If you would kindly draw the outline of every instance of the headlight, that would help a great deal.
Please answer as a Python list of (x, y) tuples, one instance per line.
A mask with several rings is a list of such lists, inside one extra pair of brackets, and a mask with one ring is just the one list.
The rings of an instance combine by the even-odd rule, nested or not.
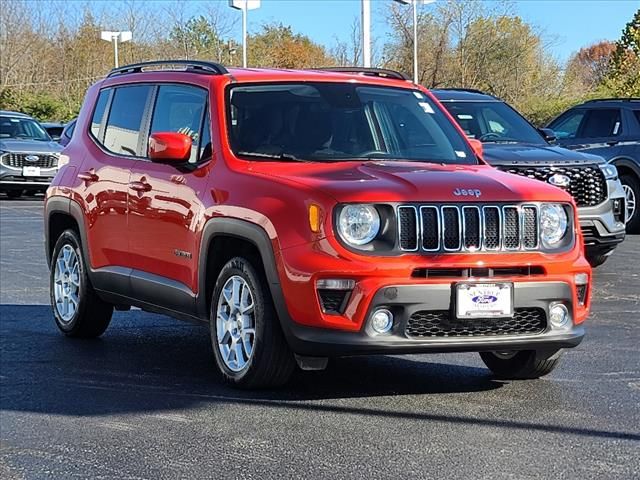
[(608, 164), (603, 164), (605, 165), (600, 165), (600, 168), (604, 175), (606, 180), (614, 180), (618, 178), (618, 173), (617, 169), (614, 165)]
[(565, 235), (567, 231), (568, 220), (566, 212), (562, 205), (558, 204), (543, 204), (540, 209), (540, 227), (541, 239), (544, 247), (549, 248), (556, 248)]
[(338, 220), (338, 231), (343, 240), (350, 244), (358, 246), (364, 245), (372, 241), (378, 235), (380, 228), (380, 217), (377, 211), (372, 205), (347, 205), (340, 212)]

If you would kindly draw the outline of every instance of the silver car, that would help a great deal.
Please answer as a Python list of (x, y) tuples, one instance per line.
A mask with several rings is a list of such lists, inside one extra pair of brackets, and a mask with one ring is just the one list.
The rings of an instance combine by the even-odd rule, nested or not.
[(44, 192), (57, 172), (60, 152), (63, 148), (52, 139), (46, 131), (35, 119), (22, 113), (0, 110), (0, 192), (4, 193), (11, 198), (16, 198), (27, 192), (31, 193)]

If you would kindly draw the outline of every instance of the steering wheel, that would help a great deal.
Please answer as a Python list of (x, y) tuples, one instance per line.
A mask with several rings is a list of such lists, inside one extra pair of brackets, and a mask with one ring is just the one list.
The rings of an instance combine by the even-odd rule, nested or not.
[(497, 133), (493, 132), (487, 132), (479, 137), (479, 140), (482, 141), (488, 140), (494, 138), (494, 139), (498, 139), (501, 138), (501, 135)]

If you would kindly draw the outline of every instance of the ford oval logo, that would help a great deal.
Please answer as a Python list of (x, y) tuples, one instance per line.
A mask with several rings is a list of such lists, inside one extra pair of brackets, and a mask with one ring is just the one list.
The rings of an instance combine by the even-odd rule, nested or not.
[(29, 162), (34, 163), (38, 161), (39, 160), (39, 156), (33, 155), (29, 155), (25, 157), (25, 160)]
[(571, 179), (566, 175), (556, 173), (548, 179), (548, 183), (558, 187), (567, 187), (571, 184)]
[(497, 302), (497, 297), (492, 295), (478, 295), (474, 297), (473, 296), (472, 301), (477, 304), (491, 304)]

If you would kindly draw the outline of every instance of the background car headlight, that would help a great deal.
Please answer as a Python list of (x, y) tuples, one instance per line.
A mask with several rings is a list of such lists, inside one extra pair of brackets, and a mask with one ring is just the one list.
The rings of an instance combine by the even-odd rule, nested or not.
[(606, 180), (613, 180), (618, 178), (618, 173), (617, 169), (614, 165), (608, 164), (603, 164), (605, 165), (600, 165), (600, 168), (604, 175)]
[(350, 244), (358, 246), (364, 245), (372, 241), (378, 235), (380, 228), (380, 217), (374, 206), (361, 204), (359, 205), (346, 205), (340, 212), (338, 220), (338, 231), (343, 240)]
[(563, 238), (567, 231), (568, 219), (566, 212), (563, 206), (559, 204), (543, 204), (540, 209), (540, 228), (541, 238), (543, 245), (548, 248), (555, 248)]

